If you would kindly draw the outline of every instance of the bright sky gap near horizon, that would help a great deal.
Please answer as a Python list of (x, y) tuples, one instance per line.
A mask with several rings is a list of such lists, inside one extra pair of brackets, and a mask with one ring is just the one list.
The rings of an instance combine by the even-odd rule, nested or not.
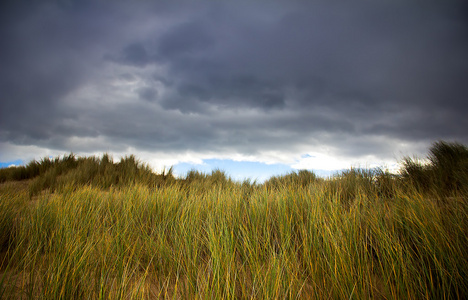
[(223, 169), (235, 179), (250, 178), (260, 180), (299, 169), (308, 169), (324, 175), (353, 166), (364, 167), (384, 166), (393, 169), (404, 155), (424, 156), (432, 143), (438, 140), (455, 141), (468, 145), (468, 3), (460, 0), (436, 1), (399, 0), (313, 1), (99, 1), (23, 1), (2, 1), (0, 8), (0, 167), (20, 164), (45, 157), (73, 153), (79, 156), (110, 154), (116, 159), (132, 154), (158, 171), (173, 166), (177, 175), (184, 175), (191, 167), (208, 173), (215, 168)]

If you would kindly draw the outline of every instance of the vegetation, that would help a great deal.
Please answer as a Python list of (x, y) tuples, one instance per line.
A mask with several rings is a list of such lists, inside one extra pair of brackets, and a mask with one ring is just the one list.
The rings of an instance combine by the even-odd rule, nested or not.
[(417, 160), (413, 160), (407, 157), (403, 161), (402, 175), (406, 179), (421, 192), (428, 194), (432, 194), (436, 196), (450, 196), (459, 193), (467, 194), (468, 190), (468, 148), (464, 145), (457, 143), (447, 143), (442, 141), (436, 143), (430, 148), (428, 158), (429, 164), (423, 164)]
[(0, 254), (0, 298), (49, 299), (80, 299), (235, 298), (274, 299), (278, 298), (343, 299), (466, 299), (468, 295), (468, 236), (467, 148), (461, 144), (438, 142), (429, 150), (428, 165), (411, 158), (403, 159), (400, 176), (381, 170), (350, 169), (327, 179), (319, 178), (307, 170), (273, 178), (262, 184), (248, 181), (234, 182), (220, 169), (208, 174), (191, 171), (182, 179), (173, 178), (171, 170), (158, 175), (131, 156), (114, 163), (107, 153), (102, 157), (77, 158), (73, 155), (30, 163), (26, 166), (0, 170)]

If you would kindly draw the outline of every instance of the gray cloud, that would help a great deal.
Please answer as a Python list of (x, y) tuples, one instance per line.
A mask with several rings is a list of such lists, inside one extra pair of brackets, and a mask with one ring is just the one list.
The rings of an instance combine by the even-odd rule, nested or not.
[(150, 60), (150, 58), (146, 50), (142, 44), (138, 43), (134, 43), (127, 46), (123, 49), (123, 56), (121, 60), (137, 66), (145, 66)]
[(215, 43), (215, 38), (209, 31), (210, 27), (208, 24), (204, 24), (204, 20), (198, 20), (182, 24), (170, 30), (159, 38), (157, 49), (158, 58), (162, 60), (176, 61), (176, 60), (186, 57), (196, 56), (211, 50)]
[[(144, 3), (133, 5), (90, 1), (83, 4), (57, 5), (52, 3), (28, 5), (12, 4), (2, 8), (0, 32), (0, 92), (0, 142), (21, 145), (33, 145), (67, 151), (105, 151), (130, 147), (147, 151), (236, 153), (253, 155), (272, 150), (288, 153), (327, 144), (341, 155), (355, 156), (372, 154), (389, 157), (395, 153), (393, 142), (410, 143), (427, 143), (439, 139), (449, 139), (468, 143), (468, 84), (468, 40), (467, 5), (457, 1), (420, 5), (415, 1), (374, 2), (360, 1), (350, 4), (325, 1), (310, 3), (306, 1), (242, 3), (187, 2), (186, 6)], [(72, 137), (81, 140), (79, 147), (71, 142)]]
[(143, 87), (138, 90), (138, 94), (140, 98), (150, 102), (156, 100), (158, 93), (157, 89), (150, 87)]

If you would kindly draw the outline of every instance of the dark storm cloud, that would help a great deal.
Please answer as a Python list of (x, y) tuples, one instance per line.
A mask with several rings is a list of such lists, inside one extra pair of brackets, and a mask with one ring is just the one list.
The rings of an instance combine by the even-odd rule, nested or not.
[(80, 11), (65, 11), (49, 3), (42, 5), (34, 3), (30, 5), (12, 5), (11, 12), (4, 7), (3, 14), (8, 16), (7, 20), (1, 25), (0, 36), (2, 48), (0, 59), (1, 70), (0, 74), (2, 134), (6, 132), (7, 140), (34, 144), (35, 140), (46, 139), (55, 134), (57, 129), (65, 119), (73, 115), (72, 111), (63, 110), (61, 106), (64, 97), (71, 91), (87, 81), (91, 75), (85, 66), (93, 61), (83, 62), (87, 56), (98, 39), (102, 39), (101, 34), (106, 30), (97, 18)]
[(203, 53), (211, 50), (215, 42), (215, 37), (209, 32), (210, 24), (205, 24), (204, 20), (195, 20), (195, 21), (182, 24), (170, 30), (159, 39), (157, 50), (157, 53), (160, 59), (164, 60), (175, 61), (178, 59)]
[[(253, 154), (268, 150), (301, 149), (327, 143), (348, 156), (390, 151), (383, 140), (409, 142), (448, 139), (468, 142), (468, 84), (468, 42), (467, 5), (460, 1), (421, 4), (416, 1), (356, 1), (351, 4), (335, 1), (285, 1), (220, 3), (204, 1), (183, 4), (139, 2), (130, 6), (124, 2), (76, 1), (59, 4), (51, 1), (44, 4), (24, 5), (14, 3), (2, 9), (0, 35), (1, 142), (69, 150), (70, 137), (95, 140), (102, 138), (104, 147), (132, 146), (138, 149), (173, 151), (226, 151)], [(84, 141), (80, 149), (87, 149)]]
[(122, 60), (134, 65), (139, 66), (143, 66), (147, 64), (149, 62), (150, 58), (142, 44), (138, 43), (134, 43), (125, 47), (123, 51), (123, 55)]
[(138, 94), (140, 98), (145, 100), (148, 101), (152, 101), (156, 100), (158, 92), (157, 91), (157, 90), (151, 87), (143, 87), (145, 88), (141, 88), (138, 90)]
[[(328, 119), (339, 122), (337, 118), (348, 120), (363, 133), (384, 133), (395, 137), (433, 139), (448, 137), (466, 140), (466, 134), (460, 129), (468, 125), (463, 116), (467, 109), (468, 86), (463, 78), (468, 78), (466, 24), (463, 15), (436, 5), (430, 8), (414, 5), (366, 3), (359, 5), (328, 4), (308, 5), (284, 14), (274, 20), (260, 20), (232, 14), (218, 8), (215, 13), (209, 9), (203, 17), (195, 16), (194, 20), (169, 31), (158, 40), (155, 58), (169, 66), (171, 76), (178, 79), (177, 90), (180, 97), (168, 99), (162, 104), (167, 108), (177, 108), (183, 111), (198, 108), (192, 102), (206, 102), (223, 107), (246, 107), (268, 109), (272, 108), (317, 111), (325, 114), (329, 111), (336, 115)], [(383, 125), (381, 115), (392, 115)], [(293, 97), (287, 99), (287, 91), (293, 92)], [(403, 115), (406, 119), (394, 124)], [(317, 127), (307, 127), (313, 131)]]

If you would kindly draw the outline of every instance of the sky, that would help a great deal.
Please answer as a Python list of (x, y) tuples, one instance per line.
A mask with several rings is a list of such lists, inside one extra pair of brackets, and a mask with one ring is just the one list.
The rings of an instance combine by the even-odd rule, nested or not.
[(80, 156), (111, 154), (115, 159), (132, 153), (157, 171), (173, 166), (176, 174), (182, 176), (192, 168), (207, 172), (215, 168), (223, 169), (235, 179), (249, 178), (259, 180), (300, 169), (308, 169), (324, 175), (351, 167), (396, 167), (403, 156), (424, 156), (432, 143), (439, 140), (468, 143), (468, 6), (465, 1), (371, 0), (339, 1), (267, 0), (249, 1), (2, 1), (0, 7), (0, 166), (16, 165), (44, 157), (62, 155), (72, 152)]

